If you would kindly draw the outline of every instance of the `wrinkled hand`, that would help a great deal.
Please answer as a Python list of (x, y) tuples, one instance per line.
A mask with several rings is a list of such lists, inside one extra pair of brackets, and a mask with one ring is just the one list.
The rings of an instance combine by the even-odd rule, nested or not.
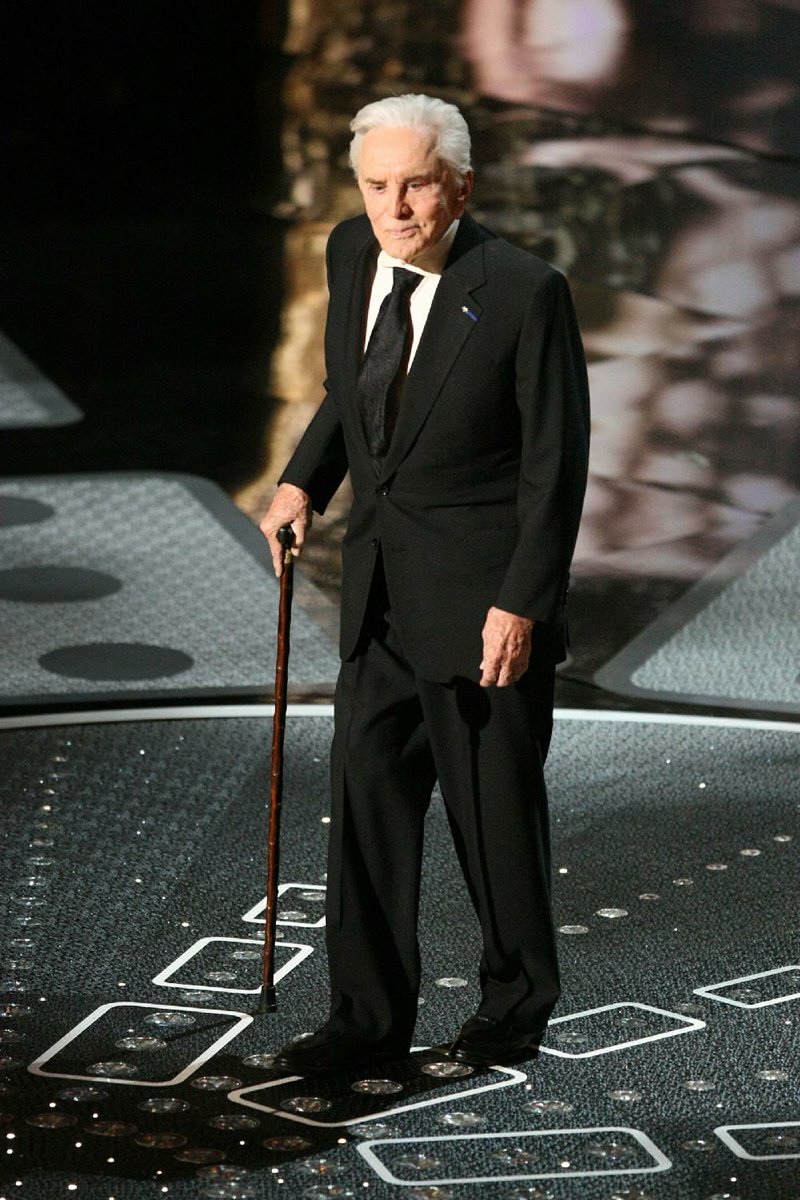
[(297, 556), (305, 542), (306, 533), (311, 528), (312, 518), (310, 497), (303, 490), (288, 483), (279, 484), (275, 497), (259, 525), (260, 530), (268, 541), (276, 576), (280, 578), (283, 572), (285, 552), (277, 537), (277, 530), (284, 525), (290, 525), (294, 535), (292, 554)]
[(482, 632), (483, 644), (483, 659), (480, 665), (482, 673), (479, 685), (486, 687), (493, 685), (504, 687), (518, 681), (527, 669), (530, 658), (533, 621), (492, 606), (488, 612)]

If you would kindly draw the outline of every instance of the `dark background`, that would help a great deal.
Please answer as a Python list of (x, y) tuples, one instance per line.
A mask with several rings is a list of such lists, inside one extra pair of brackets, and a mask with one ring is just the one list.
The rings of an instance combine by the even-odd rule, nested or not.
[(3, 239), (0, 326), (85, 412), (85, 421), (63, 429), (5, 432), (0, 440), (0, 472), (7, 474), (129, 468), (185, 470), (208, 476), (230, 490), (258, 472), (270, 401), (266, 386), (270, 354), (277, 336), (282, 290), (283, 223), (270, 215), (283, 187), (280, 160), (281, 90), (289, 59), (281, 50), (286, 6), (250, 0), (120, 4), (97, 1), (61, 6), (17, 0), (0, 9), (0, 43), (4, 59), (0, 131)]

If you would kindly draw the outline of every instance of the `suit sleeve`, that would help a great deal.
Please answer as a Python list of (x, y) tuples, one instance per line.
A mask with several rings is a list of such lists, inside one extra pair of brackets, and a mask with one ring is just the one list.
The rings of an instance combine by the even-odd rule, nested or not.
[[(343, 432), (334, 397), (325, 382), (326, 397), (307, 428), (290, 460), (279, 479), (279, 483), (290, 483), (303, 489), (311, 498), (313, 510), (322, 515), (344, 478), (348, 468), (348, 463)], [(331, 278), (331, 250), (332, 234), (326, 250), (326, 261), (329, 291), (332, 295)]]
[(322, 515), (343, 480), (348, 468), (343, 432), (333, 397), (329, 392), (303, 435), (293, 455), (280, 477), (278, 483), (290, 483), (304, 490), (311, 498), (313, 510)]
[(589, 401), (585, 358), (570, 291), (564, 276), (554, 270), (536, 291), (526, 312), (518, 348), (516, 367), (516, 394), (521, 423), (521, 456), (518, 490), (518, 541), (496, 601), (497, 607), (539, 622), (552, 623), (560, 620), (566, 597), (569, 567), (576, 541), (588, 471)]

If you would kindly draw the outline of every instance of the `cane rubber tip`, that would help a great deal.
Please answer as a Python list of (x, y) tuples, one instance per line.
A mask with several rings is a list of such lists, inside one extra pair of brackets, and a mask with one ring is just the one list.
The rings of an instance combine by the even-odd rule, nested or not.
[(286, 525), (279, 528), (276, 535), (280, 544), (286, 549), (290, 549), (293, 544), (294, 538), (294, 534), (290, 526)]
[(252, 1016), (259, 1016), (277, 1011), (277, 1005), (275, 988), (262, 989), (258, 1004)]

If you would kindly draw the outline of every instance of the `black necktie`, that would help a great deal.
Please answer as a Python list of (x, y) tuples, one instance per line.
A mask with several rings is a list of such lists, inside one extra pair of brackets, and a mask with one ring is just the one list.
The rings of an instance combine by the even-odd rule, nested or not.
[(371, 453), (375, 459), (385, 456), (396, 418), (397, 404), (404, 379), (412, 335), (409, 306), (411, 294), (423, 278), (422, 274), (394, 267), (392, 291), (383, 299), (371, 334), (357, 382), (357, 397)]

